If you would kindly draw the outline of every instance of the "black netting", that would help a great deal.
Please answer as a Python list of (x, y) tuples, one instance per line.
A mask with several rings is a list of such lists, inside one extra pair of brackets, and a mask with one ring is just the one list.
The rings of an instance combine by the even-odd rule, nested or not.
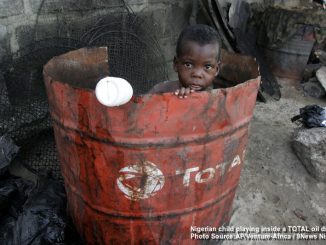
[(119, 13), (114, 15), (106, 16), (98, 20), (80, 39), (90, 46), (108, 46), (110, 74), (113, 76), (122, 77), (129, 81), (132, 85), (136, 94), (143, 94), (157, 82), (167, 79), (164, 57), (161, 52), (158, 44), (151, 34), (154, 33), (153, 26), (151, 26), (143, 19), (134, 14)]
[(40, 132), (31, 137), (28, 141), (28, 144), (24, 144), (21, 148), (17, 157), (17, 160), (27, 165), (34, 170), (43, 174), (47, 174), (50, 172), (52, 177), (60, 180), (62, 179), (60, 171), (59, 159), (58, 161), (55, 145), (53, 130), (48, 129)]
[(108, 51), (110, 75), (124, 78), (132, 84), (135, 94), (143, 94), (156, 83), (167, 79), (167, 74), (164, 57), (155, 37), (155, 30), (152, 19), (139, 15), (134, 14), (122, 0), (108, 1), (92, 1), (92, 8), (89, 7), (89, 1), (62, 1), (62, 5), (57, 2), (42, 0), (35, 25), (31, 31), (32, 41), (25, 45), (8, 59), (5, 64), (1, 64), (0, 77), (0, 135), (8, 134), (21, 148), (17, 159), (37, 171), (50, 171), (54, 177), (61, 179), (59, 164), (55, 149), (55, 145), (42, 74), (43, 65), (53, 57), (83, 47), (108, 46)]

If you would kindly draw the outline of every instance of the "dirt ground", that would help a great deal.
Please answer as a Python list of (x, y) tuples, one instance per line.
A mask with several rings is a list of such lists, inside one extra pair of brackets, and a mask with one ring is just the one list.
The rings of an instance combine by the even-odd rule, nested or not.
[[(299, 113), (299, 108), (311, 104), (326, 106), (326, 99), (317, 99), (303, 96), (302, 92), (288, 80), (278, 80), (282, 87), (282, 97), (280, 101), (270, 101), (266, 103), (257, 102), (253, 118), (251, 123), (245, 163), (242, 171), (241, 178), (233, 206), (234, 211), (230, 225), (236, 227), (242, 226), (247, 227), (269, 227), (273, 226), (282, 227), (303, 225), (310, 227), (317, 226), (321, 227), (326, 225), (326, 183), (320, 182), (311, 177), (293, 151), (291, 145), (293, 131), (300, 126), (291, 122), (290, 118)], [(269, 241), (250, 241), (226, 241), (222, 245), (239, 244), (288, 244), (289, 242), (277, 240)], [(326, 240), (319, 241), (294, 241), (290, 244), (326, 244)]]

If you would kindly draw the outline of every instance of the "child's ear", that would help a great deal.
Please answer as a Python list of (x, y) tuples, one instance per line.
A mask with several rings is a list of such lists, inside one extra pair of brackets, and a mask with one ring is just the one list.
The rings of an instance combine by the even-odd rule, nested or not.
[(177, 60), (176, 56), (174, 56), (173, 63), (173, 68), (176, 73), (177, 71)]
[(219, 74), (221, 62), (219, 61), (218, 60), (217, 67), (215, 77)]

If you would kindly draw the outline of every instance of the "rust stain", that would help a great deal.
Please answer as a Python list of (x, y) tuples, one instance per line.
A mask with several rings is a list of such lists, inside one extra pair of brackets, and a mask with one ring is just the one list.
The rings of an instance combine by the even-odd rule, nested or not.
[[(125, 105), (114, 108), (108, 108), (99, 104), (92, 89), (98, 77), (108, 73), (106, 48), (73, 51), (53, 59), (44, 67), (44, 78), (49, 99), (51, 116), (53, 118), (58, 151), (63, 170), (70, 211), (77, 228), (88, 244), (131, 244), (143, 244), (147, 242), (158, 245), (161, 240), (177, 244), (199, 244), (197, 240), (190, 240), (189, 233), (190, 225), (204, 226), (209, 225), (217, 227), (228, 223), (234, 195), (239, 181), (244, 152), (247, 142), (249, 122), (252, 116), (260, 81), (258, 67), (251, 58), (224, 53), (221, 74), (227, 76), (228, 80), (242, 82), (238, 86), (194, 94), (184, 101), (171, 94), (137, 96)], [(239, 68), (239, 74), (227, 74), (228, 67)]]

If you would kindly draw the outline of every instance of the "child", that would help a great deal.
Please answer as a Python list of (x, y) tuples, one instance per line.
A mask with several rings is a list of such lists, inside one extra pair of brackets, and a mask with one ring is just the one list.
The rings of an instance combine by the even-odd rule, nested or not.
[(176, 50), (176, 57), (174, 57), (174, 69), (178, 74), (178, 81), (167, 81), (156, 84), (149, 92), (150, 93), (174, 92), (174, 94), (180, 98), (186, 98), (190, 94), (197, 91), (201, 91), (213, 89), (213, 82), (219, 71), (221, 42), (218, 34), (216, 30), (209, 26), (200, 24), (190, 25), (183, 30), (178, 38)]

